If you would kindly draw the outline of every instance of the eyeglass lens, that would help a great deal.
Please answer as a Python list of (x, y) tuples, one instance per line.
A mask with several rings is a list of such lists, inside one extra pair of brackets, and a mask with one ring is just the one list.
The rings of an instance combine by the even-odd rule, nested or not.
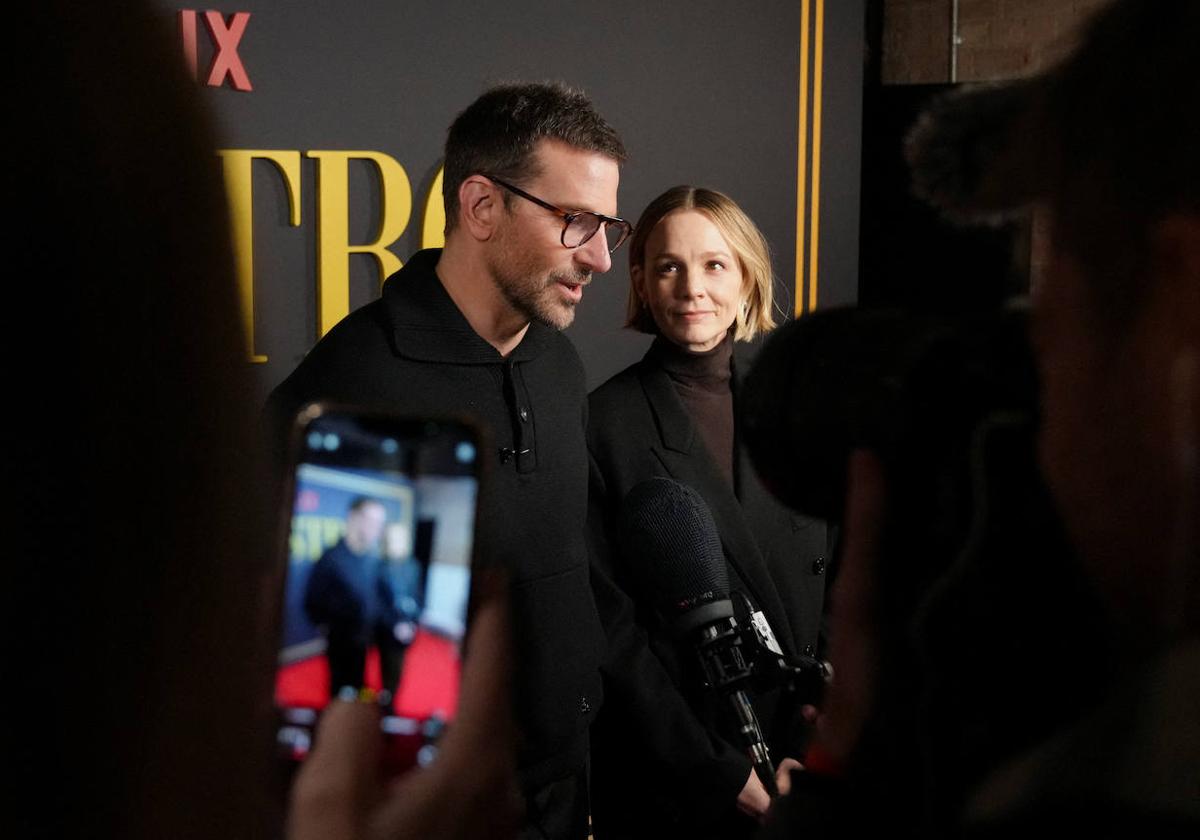
[[(592, 237), (603, 222), (599, 216), (585, 212), (575, 216), (567, 226), (563, 238), (564, 245), (568, 247), (576, 247), (587, 241)], [(609, 251), (614, 250), (624, 239), (626, 232), (625, 225), (609, 224), (605, 226), (605, 234)]]

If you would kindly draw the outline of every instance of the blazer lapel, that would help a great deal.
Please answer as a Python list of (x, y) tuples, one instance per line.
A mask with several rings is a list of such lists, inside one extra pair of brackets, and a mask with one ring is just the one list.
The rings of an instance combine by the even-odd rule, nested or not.
[[(670, 477), (697, 490), (708, 501), (721, 538), (727, 561), (735, 569), (750, 590), (749, 594), (758, 608), (764, 611), (785, 653), (795, 653), (782, 602), (753, 535), (747, 525), (739, 500), (710, 455), (667, 374), (658, 365), (642, 363), (638, 376), (657, 425), (660, 445), (651, 447)], [(735, 458), (735, 469), (741, 470), (741, 458)]]

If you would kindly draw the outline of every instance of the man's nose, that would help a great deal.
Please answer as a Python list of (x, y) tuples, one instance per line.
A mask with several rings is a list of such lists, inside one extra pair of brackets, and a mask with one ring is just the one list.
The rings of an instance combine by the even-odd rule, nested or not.
[(594, 234), (588, 241), (576, 249), (576, 260), (593, 273), (605, 273), (611, 268), (612, 262), (608, 247), (607, 238), (602, 228)]

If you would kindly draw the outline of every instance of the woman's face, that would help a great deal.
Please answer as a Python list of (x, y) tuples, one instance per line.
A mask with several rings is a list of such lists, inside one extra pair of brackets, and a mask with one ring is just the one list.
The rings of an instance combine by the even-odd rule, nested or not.
[(739, 261), (716, 225), (703, 213), (693, 210), (676, 210), (662, 218), (647, 238), (643, 265), (632, 267), (631, 278), (639, 298), (649, 309), (660, 332), (667, 339), (690, 352), (703, 352), (718, 345), (734, 322), (743, 298), (743, 278)]

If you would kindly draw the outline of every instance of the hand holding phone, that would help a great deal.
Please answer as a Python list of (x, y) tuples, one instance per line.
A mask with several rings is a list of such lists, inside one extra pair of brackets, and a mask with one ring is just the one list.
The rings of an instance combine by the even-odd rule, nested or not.
[(379, 711), (370, 704), (335, 702), (325, 713), (316, 732), (317, 743), (297, 776), (288, 810), (288, 840), (341, 840), (345, 838), (442, 838), (513, 837), (519, 824), (521, 802), (516, 785), (513, 717), (511, 713), (511, 647), (506, 586), (495, 570), (480, 574), (476, 582), (476, 605), (468, 634), (458, 717), (441, 742), (438, 760), (430, 767), (415, 770), (393, 782), (382, 778), (378, 768), (384, 746), (378, 736)]
[(406, 417), (313, 404), (300, 413), (293, 435), (289, 503), (280, 543), (287, 569), (281, 604), (281, 647), (275, 692), (280, 721), (278, 740), (287, 762), (301, 762), (312, 748), (314, 724), (333, 698), (377, 701), (387, 742), (383, 760), (398, 771), (433, 761), (440, 736), (457, 714), (462, 642), (466, 631), (479, 478), (478, 470), (479, 432), (461, 420)]

